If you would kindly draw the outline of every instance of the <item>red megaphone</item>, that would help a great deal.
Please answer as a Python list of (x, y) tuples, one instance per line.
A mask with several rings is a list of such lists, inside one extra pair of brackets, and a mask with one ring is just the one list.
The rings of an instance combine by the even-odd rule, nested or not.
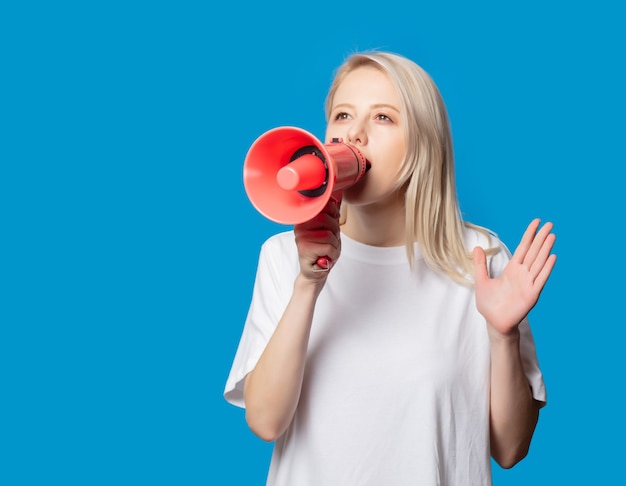
[(294, 127), (279, 127), (268, 131), (259, 137), (251, 146), (244, 162), (244, 187), (253, 206), (268, 219), (281, 224), (299, 224), (311, 219), (321, 212), (334, 192), (340, 191), (358, 182), (369, 168), (370, 164), (356, 147), (345, 143), (340, 139), (334, 139), (331, 143), (323, 144), (310, 133), (302, 129)]

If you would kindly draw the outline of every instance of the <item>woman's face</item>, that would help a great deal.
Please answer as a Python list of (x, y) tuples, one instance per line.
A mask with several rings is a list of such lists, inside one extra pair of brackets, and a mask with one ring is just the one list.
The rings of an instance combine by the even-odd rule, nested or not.
[(400, 111), (400, 100), (387, 75), (378, 69), (368, 66), (358, 68), (347, 75), (338, 87), (334, 96), (326, 132), (326, 144), (334, 138), (341, 138), (346, 142), (356, 146), (371, 163), (371, 168), (362, 180), (343, 191), (343, 199), (349, 203), (359, 205), (381, 202), (388, 198), (394, 190), (399, 167), (405, 155), (406, 144)]

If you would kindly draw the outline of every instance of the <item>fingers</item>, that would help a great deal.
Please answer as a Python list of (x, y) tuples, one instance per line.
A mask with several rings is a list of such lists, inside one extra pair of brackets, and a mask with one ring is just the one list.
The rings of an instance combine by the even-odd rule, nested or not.
[(550, 222), (545, 223), (538, 231), (540, 221), (537, 217), (529, 225), (523, 236), (521, 241), (512, 258), (514, 260), (528, 269), (531, 278), (535, 283), (541, 287), (546, 283), (556, 261), (556, 256), (551, 254), (557, 236), (552, 231), (554, 225)]
[[(295, 230), (296, 242), (301, 254), (306, 253), (312, 264), (316, 262), (319, 257), (328, 257), (332, 260), (335, 260), (340, 250), (340, 246), (339, 225), (331, 222), (327, 227), (309, 228), (300, 227)], [(336, 225), (336, 228), (332, 227)]]
[(522, 264), (531, 246), (535, 236), (535, 234), (540, 223), (540, 219), (536, 218), (530, 223), (525, 232), (522, 238), (511, 259), (513, 261), (516, 263)]
[[(556, 237), (553, 233), (549, 233), (550, 228), (543, 234), (538, 234), (538, 238), (534, 241), (530, 251), (525, 260), (525, 265), (529, 266), (529, 270), (532, 278), (536, 279), (545, 267), (548, 261), (556, 239)], [(544, 233), (547, 227), (543, 227), (540, 233)]]
[(315, 272), (328, 271), (334, 262), (339, 256), (341, 248), (339, 217), (339, 206), (338, 201), (332, 198), (321, 213), (309, 221), (293, 226), (301, 262), (301, 265)]
[(553, 269), (556, 262), (557, 256), (553, 254), (548, 257), (545, 263), (542, 267), (534, 282), (536, 287), (543, 289)]
[(552, 223), (548, 222), (535, 234), (530, 246), (522, 262), (529, 268), (531, 267), (544, 247), (544, 245), (551, 233), (550, 233), (553, 227)]
[(484, 251), (481, 247), (475, 247), (473, 251), (474, 270), (474, 274), (475, 282), (479, 283), (489, 278), (488, 273), (486, 261), (486, 255)]

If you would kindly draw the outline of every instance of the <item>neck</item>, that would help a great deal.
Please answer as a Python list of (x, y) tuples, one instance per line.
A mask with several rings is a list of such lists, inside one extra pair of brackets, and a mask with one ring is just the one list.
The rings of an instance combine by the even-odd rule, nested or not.
[(349, 204), (345, 204), (345, 221), (341, 228), (342, 232), (352, 239), (361, 243), (373, 246), (386, 247), (403, 246), (406, 240), (405, 229), (405, 212), (404, 205), (397, 202), (388, 202), (384, 205), (376, 205), (354, 206)]

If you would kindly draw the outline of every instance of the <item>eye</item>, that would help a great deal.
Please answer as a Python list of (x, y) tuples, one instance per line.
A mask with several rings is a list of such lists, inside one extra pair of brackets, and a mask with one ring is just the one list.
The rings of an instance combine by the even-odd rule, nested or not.
[(388, 115), (381, 113), (379, 114), (377, 114), (375, 118), (378, 120), (379, 120), (387, 122), (393, 122), (393, 121)]
[(345, 120), (349, 118), (349, 115), (345, 112), (340, 112), (335, 115), (334, 120)]

